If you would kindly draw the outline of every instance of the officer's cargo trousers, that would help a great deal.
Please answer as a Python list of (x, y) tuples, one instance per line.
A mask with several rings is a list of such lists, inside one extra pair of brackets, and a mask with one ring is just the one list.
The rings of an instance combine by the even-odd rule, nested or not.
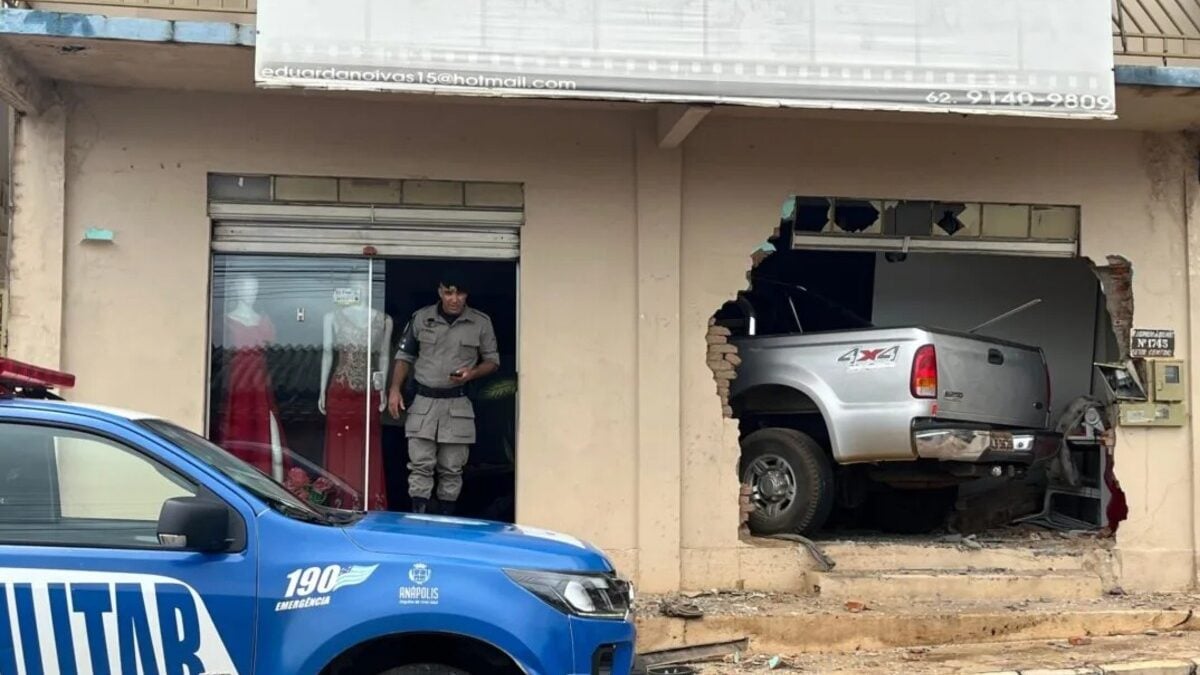
[(456, 501), (462, 488), (462, 470), (469, 456), (469, 446), (475, 442), (475, 423), (473, 406), (468, 398), (434, 399), (417, 395), (409, 409), (405, 425), (409, 448), (409, 497), (429, 499), (434, 491), (434, 475), (437, 474), (437, 498), (442, 501)]
[(411, 497), (429, 499), (433, 491), (435, 468), (437, 473), (437, 498), (442, 501), (456, 501), (461, 491), (462, 483), (462, 470), (469, 456), (469, 446), (464, 444), (442, 444), (426, 439), (410, 438), (408, 442), (409, 462), (409, 493)]

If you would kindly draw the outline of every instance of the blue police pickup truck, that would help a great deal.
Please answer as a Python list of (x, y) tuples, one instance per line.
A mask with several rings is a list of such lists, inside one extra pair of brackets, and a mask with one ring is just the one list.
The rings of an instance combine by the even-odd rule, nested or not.
[(520, 526), (445, 517), (333, 509), (308, 503), (268, 476), (186, 429), (156, 417), (62, 401), (54, 391), (75, 384), (72, 376), (0, 358), (0, 674), (300, 675), (627, 674), (633, 669), (635, 632), (631, 617), (632, 590), (600, 551), (570, 536)]

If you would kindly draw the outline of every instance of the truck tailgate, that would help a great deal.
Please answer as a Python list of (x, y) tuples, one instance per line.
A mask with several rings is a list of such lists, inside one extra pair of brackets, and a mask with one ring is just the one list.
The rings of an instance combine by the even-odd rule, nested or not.
[(977, 337), (931, 331), (934, 338), (938, 368), (938, 418), (979, 422), (1026, 428), (1044, 428), (1049, 422), (1049, 398), (1047, 372), (1043, 353), (1040, 349)]

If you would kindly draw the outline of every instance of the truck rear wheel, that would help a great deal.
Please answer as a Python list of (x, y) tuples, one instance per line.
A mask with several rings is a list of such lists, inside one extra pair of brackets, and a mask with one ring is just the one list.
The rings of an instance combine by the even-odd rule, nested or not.
[(382, 672), (378, 675), (471, 675), (470, 673), (459, 669), (437, 664), (415, 664), (392, 668)]
[(750, 531), (760, 535), (787, 533), (808, 534), (822, 527), (830, 515), (834, 499), (834, 479), (830, 460), (824, 449), (808, 435), (795, 430), (783, 428), (767, 428), (750, 433), (741, 443), (740, 482), (750, 484), (753, 491), (751, 499), (755, 509), (749, 516)]

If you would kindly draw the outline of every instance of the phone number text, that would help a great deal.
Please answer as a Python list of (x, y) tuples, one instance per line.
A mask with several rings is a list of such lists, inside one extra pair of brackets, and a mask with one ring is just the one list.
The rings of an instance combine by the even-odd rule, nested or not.
[(927, 103), (939, 105), (958, 105), (962, 104), (1028, 107), (1041, 107), (1083, 110), (1103, 110), (1110, 109), (1114, 102), (1111, 96), (1083, 94), (1065, 94), (1059, 93), (1037, 94), (1026, 91), (989, 91), (973, 90), (964, 93), (960, 92), (932, 91), (925, 98)]

